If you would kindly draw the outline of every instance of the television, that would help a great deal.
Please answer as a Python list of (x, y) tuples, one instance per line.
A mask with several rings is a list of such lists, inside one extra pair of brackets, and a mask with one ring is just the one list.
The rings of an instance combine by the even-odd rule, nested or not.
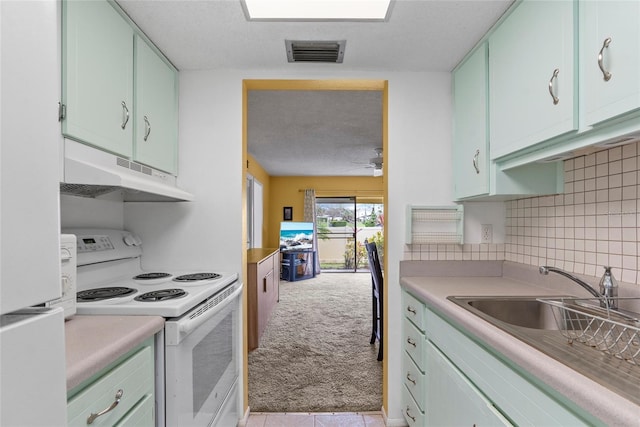
[(287, 221), (285, 222), (281, 222), (280, 231), (280, 250), (284, 251), (299, 250), (307, 250), (313, 248), (314, 227), (312, 222), (295, 222)]

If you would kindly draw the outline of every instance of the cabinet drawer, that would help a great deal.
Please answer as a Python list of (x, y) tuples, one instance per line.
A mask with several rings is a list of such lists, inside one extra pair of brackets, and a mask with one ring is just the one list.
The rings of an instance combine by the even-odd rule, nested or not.
[(152, 427), (155, 425), (154, 408), (154, 399), (152, 395), (146, 395), (138, 404), (117, 423), (113, 427), (138, 426)]
[(425, 305), (412, 295), (406, 292), (403, 292), (404, 301), (403, 302), (403, 312), (406, 318), (410, 319), (413, 323), (420, 331), (425, 332), (425, 316), (424, 314), (425, 310)]
[(420, 410), (415, 401), (406, 387), (402, 387), (402, 400), (403, 404), (402, 411), (404, 417), (410, 427), (419, 426), (424, 426), (424, 421), (425, 417), (424, 413)]
[(151, 396), (151, 400), (153, 404), (154, 376), (154, 365), (152, 347), (146, 346), (105, 374), (69, 400), (67, 405), (68, 417), (68, 425), (73, 426), (86, 426), (88, 417), (93, 413), (98, 413), (114, 403), (116, 394), (119, 389), (123, 391), (119, 404), (109, 412), (95, 419), (92, 425), (96, 426), (105, 425), (112, 425), (117, 422), (147, 395)]
[(421, 410), (425, 409), (425, 391), (426, 375), (422, 372), (420, 370), (406, 352), (403, 352), (403, 372), (402, 370), (403, 382), (415, 400), (418, 406)]
[(425, 341), (424, 335), (406, 318), (404, 320), (404, 331), (403, 344), (406, 351), (413, 360), (418, 368), (423, 372), (425, 366), (423, 358), (424, 341)]

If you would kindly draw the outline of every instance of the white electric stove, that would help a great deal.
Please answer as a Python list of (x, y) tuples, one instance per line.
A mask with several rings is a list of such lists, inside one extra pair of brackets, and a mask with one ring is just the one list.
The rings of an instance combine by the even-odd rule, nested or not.
[(236, 425), (239, 415), (237, 389), (239, 370), (240, 327), (242, 282), (238, 280), (238, 273), (223, 272), (208, 268), (196, 269), (190, 271), (174, 270), (169, 267), (154, 271), (146, 271), (141, 268), (142, 240), (134, 234), (123, 230), (101, 229), (64, 229), (64, 233), (75, 234), (77, 242), (77, 315), (152, 315), (165, 317), (165, 329), (156, 342), (156, 403), (156, 426), (217, 426)]
[(237, 280), (239, 274), (200, 269), (189, 271), (176, 271), (169, 269), (158, 271), (146, 271), (141, 268), (142, 242), (136, 235), (122, 230), (94, 229), (66, 229), (65, 233), (75, 234), (77, 239), (77, 314), (154, 315), (166, 317), (179, 317), (193, 307)]

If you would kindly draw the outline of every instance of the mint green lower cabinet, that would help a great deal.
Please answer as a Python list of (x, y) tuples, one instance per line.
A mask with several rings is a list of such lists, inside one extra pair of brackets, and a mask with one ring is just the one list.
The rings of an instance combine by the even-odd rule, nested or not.
[(509, 426), (514, 425), (549, 426), (593, 426), (604, 425), (601, 421), (591, 416), (575, 404), (517, 366), (500, 354), (492, 352), (486, 344), (473, 338), (438, 314), (407, 291), (402, 292), (403, 318), (402, 392), (402, 411), (408, 426)]
[(425, 426), (425, 405), (427, 401), (425, 396), (426, 380), (425, 370), (426, 366), (424, 346), (426, 342), (424, 331), (425, 327), (424, 323), (425, 305), (412, 295), (403, 291), (402, 296), (403, 314), (404, 312), (402, 341), (404, 346), (402, 368), (403, 385), (402, 390), (402, 413), (409, 426)]
[(403, 387), (402, 393), (403, 409), (403, 415), (408, 425), (411, 427), (425, 426), (425, 415), (423, 411), (418, 407), (413, 397), (410, 393), (406, 387)]
[(112, 406), (117, 398), (117, 394), (121, 391), (120, 402), (110, 410), (92, 421), (91, 426), (111, 426), (115, 425), (130, 426), (144, 426), (153, 427), (155, 423), (155, 403), (154, 392), (155, 388), (154, 345), (154, 339), (151, 338), (103, 370), (68, 393), (67, 408), (68, 426), (86, 426), (92, 414), (96, 414)]
[(426, 348), (427, 370), (429, 377), (427, 384), (428, 408), (426, 415), (427, 426), (508, 426), (512, 425), (474, 385), (430, 342), (427, 342)]
[[(490, 352), (435, 313), (427, 308), (426, 317), (427, 337), (451, 363), (438, 366), (433, 361), (429, 361), (429, 368), (436, 369), (451, 370), (454, 366), (458, 371), (460, 381), (467, 382), (480, 392), (495, 409), (491, 410), (496, 416), (494, 424), (507, 420), (515, 425), (552, 426), (576, 426), (603, 425), (601, 421), (597, 420), (573, 403), (525, 372), (516, 368), (507, 360), (503, 360)], [(433, 373), (427, 371), (427, 407), (425, 411), (428, 420), (430, 409), (437, 410), (437, 397), (429, 394)], [(449, 377), (455, 376), (450, 373)]]
[(124, 416), (119, 422), (114, 425), (114, 427), (137, 426), (152, 426), (150, 420), (153, 424), (155, 407), (153, 395), (146, 395), (141, 401), (137, 403), (135, 407)]

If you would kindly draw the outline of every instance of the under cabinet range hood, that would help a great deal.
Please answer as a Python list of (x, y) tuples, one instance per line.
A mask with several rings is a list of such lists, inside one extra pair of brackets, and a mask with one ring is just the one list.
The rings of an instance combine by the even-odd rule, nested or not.
[(85, 197), (95, 197), (115, 191), (122, 191), (124, 201), (163, 202), (193, 201), (193, 195), (177, 187), (175, 176), (100, 150), (66, 138), (64, 142), (63, 175), (63, 180), (60, 184), (60, 190), (61, 194)]

